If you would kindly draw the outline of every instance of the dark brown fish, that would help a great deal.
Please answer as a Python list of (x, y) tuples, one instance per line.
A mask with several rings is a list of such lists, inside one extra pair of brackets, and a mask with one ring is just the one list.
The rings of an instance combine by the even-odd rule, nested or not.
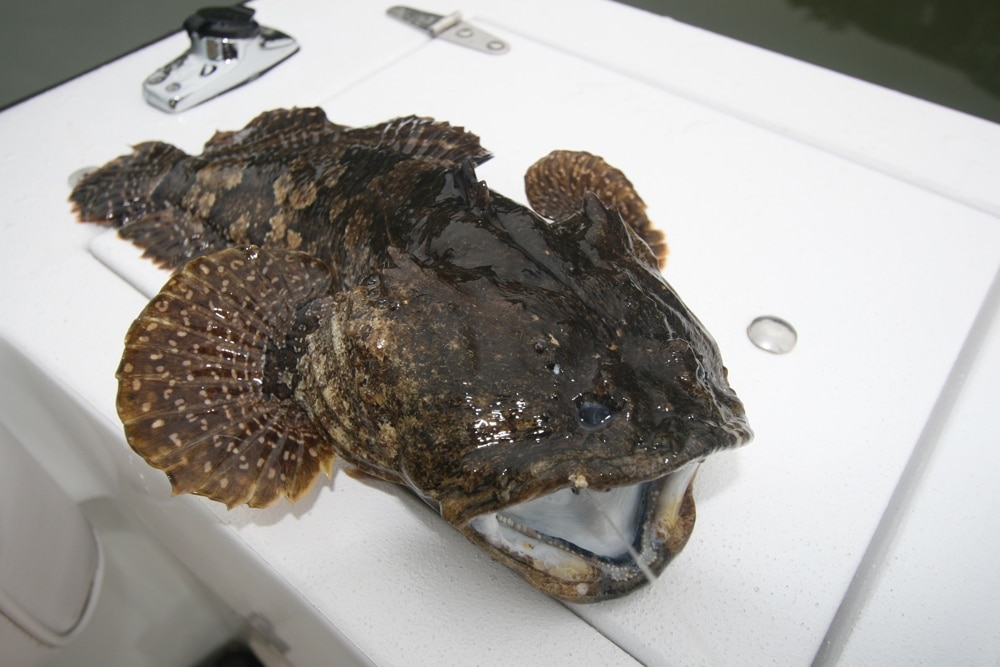
[(685, 544), (695, 523), (691, 483), (701, 459), (751, 439), (742, 404), (730, 388), (717, 346), (658, 272), (667, 246), (645, 217), (645, 206), (623, 174), (589, 153), (553, 152), (526, 176), (531, 199), (553, 222), (485, 187), (473, 167), (488, 157), (475, 136), (445, 124), (410, 117), (359, 130), (333, 125), (318, 109), (266, 112), (240, 132), (216, 134), (199, 157), (156, 142), (142, 145), (87, 177), (71, 194), (81, 218), (114, 224), (166, 267), (183, 265), (131, 326), (119, 372), (118, 408), (130, 445), (152, 465), (167, 472), (176, 492), (198, 493), (232, 505), (262, 506), (303, 495), (321, 471), (329, 474), (335, 453), (364, 473), (409, 487), (474, 542), (548, 594), (574, 601), (592, 601), (627, 594), (657, 574)]

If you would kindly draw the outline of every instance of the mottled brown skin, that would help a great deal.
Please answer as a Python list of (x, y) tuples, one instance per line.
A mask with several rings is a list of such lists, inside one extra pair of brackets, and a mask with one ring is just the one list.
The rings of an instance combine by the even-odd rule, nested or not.
[(369, 170), (365, 162), (410, 158), (456, 166), (466, 159), (477, 165), (490, 157), (474, 134), (428, 118), (404, 117), (366, 128), (350, 128), (329, 122), (321, 109), (273, 110), (262, 114), (238, 132), (218, 132), (207, 142), (201, 155), (193, 156), (162, 142), (147, 142), (83, 178), (70, 197), (80, 219), (120, 228), (120, 234), (144, 249), (146, 255), (166, 268), (176, 268), (193, 259), (228, 247), (246, 245), (303, 251), (325, 262), (339, 285), (366, 272), (385, 240), (372, 248), (370, 215), (366, 212), (368, 183), (389, 175), (380, 165)]
[[(736, 443), (741, 429), (721, 430), (716, 425), (738, 424), (743, 408), (724, 384), (725, 372), (706, 334), (660, 277), (649, 249), (594, 198), (579, 215), (551, 226), (529, 210), (492, 193), (485, 208), (466, 207), (460, 185), (443, 184), (454, 195), (440, 204), (420, 203), (421, 215), (397, 211), (397, 219), (420, 220), (399, 233), (406, 250), (390, 252), (391, 263), (365, 286), (341, 293), (333, 326), (316, 332), (314, 346), (328, 353), (307, 357), (316, 364), (306, 371), (309, 395), (326, 394), (311, 410), (331, 433), (345, 433), (344, 446), (364, 469), (409, 480), (426, 497), (440, 505), (445, 519), (460, 524), (477, 514), (566, 485), (572, 475), (583, 475), (594, 490), (657, 477), (680, 465)], [(580, 429), (578, 404), (587, 399), (607, 406), (616, 418), (597, 432)], [(403, 419), (387, 420), (386, 415), (406, 415)]]
[[(495, 548), (470, 527), (470, 519), (563, 489), (585, 487), (596, 491), (641, 483), (650, 505), (671, 473), (718, 450), (740, 445), (751, 438), (742, 405), (729, 386), (716, 344), (659, 274), (658, 259), (642, 236), (658, 241), (628, 180), (611, 173), (610, 209), (594, 194), (573, 195), (584, 178), (570, 177), (569, 194), (549, 198), (576, 204), (543, 206), (554, 223), (478, 183), (472, 166), (487, 157), (474, 136), (446, 125), (409, 120), (413, 141), (397, 132), (388, 142), (384, 123), (381, 130), (347, 130), (307, 110), (268, 112), (239, 133), (216, 134), (202, 156), (189, 157), (161, 144), (145, 144), (89, 177), (71, 196), (84, 219), (96, 217), (136, 228), (130, 236), (168, 267), (200, 255), (172, 278), (130, 329), (119, 373), (118, 407), (131, 447), (170, 477), (176, 491), (202, 494), (231, 505), (265, 506), (283, 496), (295, 500), (338, 454), (365, 473), (410, 487), (471, 539), (549, 594), (583, 602), (626, 594), (646, 581), (638, 574), (612, 581), (597, 568), (562, 576)], [(694, 522), (694, 502), (687, 487), (679, 510), (668, 516), (647, 512), (641, 538), (655, 573), (685, 544)], [(534, 170), (536, 188), (564, 169), (601, 168), (593, 156), (570, 153)]]

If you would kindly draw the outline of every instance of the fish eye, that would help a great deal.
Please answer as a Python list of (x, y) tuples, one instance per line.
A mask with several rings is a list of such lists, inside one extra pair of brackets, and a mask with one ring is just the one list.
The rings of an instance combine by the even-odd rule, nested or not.
[(578, 419), (581, 426), (587, 430), (596, 430), (606, 425), (610, 420), (612, 416), (612, 410), (607, 406), (597, 401), (584, 399), (578, 402)]

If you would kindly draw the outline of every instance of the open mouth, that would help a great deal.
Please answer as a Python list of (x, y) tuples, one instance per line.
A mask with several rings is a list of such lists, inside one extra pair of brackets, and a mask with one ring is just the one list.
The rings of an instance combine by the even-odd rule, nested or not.
[(595, 491), (582, 487), (564, 488), (542, 497), (473, 518), (466, 527), (477, 540), (538, 585), (550, 580), (548, 593), (578, 601), (590, 601), (623, 595), (655, 578), (686, 541), (693, 527), (694, 509), (689, 490), (698, 466), (695, 462), (661, 478), (603, 491)]

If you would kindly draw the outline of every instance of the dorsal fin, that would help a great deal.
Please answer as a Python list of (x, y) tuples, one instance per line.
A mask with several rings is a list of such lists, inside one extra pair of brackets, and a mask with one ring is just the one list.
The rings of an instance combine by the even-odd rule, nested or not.
[(241, 130), (218, 132), (205, 144), (203, 157), (210, 158), (222, 154), (233, 157), (279, 152), (294, 155), (300, 147), (311, 146), (321, 142), (334, 142), (344, 149), (354, 146), (395, 151), (410, 157), (430, 157), (458, 163), (467, 158), (472, 159), (475, 164), (482, 164), (491, 154), (482, 147), (478, 136), (459, 127), (425, 117), (411, 116), (402, 117), (367, 127), (351, 128), (331, 122), (320, 107), (307, 108), (277, 109), (261, 113)]
[(617, 209), (626, 223), (651, 247), (661, 269), (665, 265), (668, 252), (668, 247), (663, 233), (654, 227), (646, 215), (646, 206), (632, 184), (620, 170), (610, 165), (601, 158), (587, 152), (558, 150), (542, 158), (529, 168), (525, 175), (525, 189), (530, 205), (540, 214), (555, 221), (577, 214), (587, 192), (592, 192), (607, 206)]
[(303, 253), (247, 247), (226, 249), (190, 262), (167, 282), (130, 328), (119, 370), (118, 410), (131, 447), (151, 465), (167, 472), (176, 493), (196, 493), (233, 506), (245, 503), (255, 507), (268, 506), (283, 496), (295, 500), (306, 492), (320, 472), (330, 473), (335, 452), (324, 430), (316, 426), (307, 410), (296, 401), (297, 361), (309, 333), (315, 329), (329, 307), (329, 276), (324, 264)]
[(386, 149), (402, 153), (408, 157), (419, 157), (432, 158), (457, 163), (469, 158), (475, 166), (481, 164), (491, 157), (491, 153), (482, 147), (478, 136), (460, 127), (425, 117), (411, 116), (398, 118), (373, 126), (350, 130), (345, 133), (344, 140), (361, 146)]
[(312, 145), (323, 139), (337, 135), (348, 128), (329, 121), (324, 111), (318, 107), (305, 108), (277, 109), (266, 111), (258, 115), (243, 128), (235, 131), (217, 131), (204, 146), (203, 157), (211, 157), (222, 152), (229, 156), (253, 155), (274, 150), (279, 147), (288, 150), (300, 145)]

